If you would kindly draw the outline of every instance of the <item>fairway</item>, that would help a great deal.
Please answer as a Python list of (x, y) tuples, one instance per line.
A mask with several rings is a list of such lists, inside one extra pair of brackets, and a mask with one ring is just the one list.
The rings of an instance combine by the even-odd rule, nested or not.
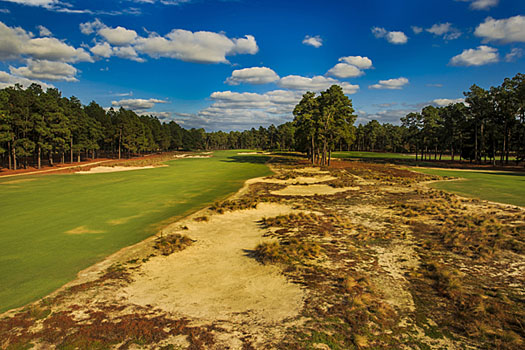
[(222, 151), (207, 159), (183, 159), (166, 162), (167, 167), (112, 173), (84, 175), (73, 174), (63, 175), (23, 176), (0, 179), (1, 196), (0, 205), (0, 312), (23, 305), (49, 293), (76, 277), (76, 273), (124, 247), (138, 242), (156, 233), (161, 226), (176, 218), (201, 208), (238, 190), (246, 179), (271, 174), (264, 162), (269, 158), (262, 156), (237, 155), (238, 151)]
[(464, 171), (429, 169), (427, 168), (411, 168), (413, 170), (428, 174), (461, 178), (461, 181), (447, 181), (432, 183), (431, 186), (438, 189), (454, 192), (469, 197), (474, 197), (486, 200), (503, 203), (521, 206), (525, 206), (525, 173), (512, 172)]

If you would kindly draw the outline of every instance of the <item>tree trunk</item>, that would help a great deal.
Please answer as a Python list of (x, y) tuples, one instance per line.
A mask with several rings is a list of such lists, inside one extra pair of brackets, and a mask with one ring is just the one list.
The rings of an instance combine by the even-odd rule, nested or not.
[(12, 167), (12, 156), (11, 145), (11, 141), (8, 141), (8, 167), (11, 171)]
[(331, 164), (331, 149), (329, 149), (328, 154), (328, 166), (332, 165)]
[(61, 163), (64, 164), (65, 162), (65, 153), (63, 150), (61, 153)]
[(509, 133), (510, 135), (510, 130), (508, 130), (506, 135), (507, 139), (506, 155), (505, 164), (508, 165), (509, 159), (510, 147), (508, 145), (510, 136)]
[(311, 145), (312, 149), (311, 147), (312, 164), (315, 164), (315, 147), (314, 138), (312, 134), (311, 139)]
[(41, 169), (41, 147), (39, 144), (38, 149), (37, 158), (38, 156), (37, 163), (37, 168), (40, 169)]
[(73, 139), (71, 136), (70, 143), (70, 163), (73, 163)]
[(17, 163), (16, 152), (16, 148), (14, 147), (12, 147), (13, 163), (13, 170), (17, 170)]
[(453, 163), (454, 159), (454, 155), (455, 157), (454, 151), (454, 147), (452, 142), (451, 147), (451, 159)]
[(81, 160), (81, 152), (80, 149), (77, 155), (77, 162), (79, 162), (80, 164)]
[(121, 146), (122, 134), (122, 130), (120, 130), (119, 134), (119, 138), (118, 153), (118, 158), (120, 161), (121, 157)]
[(474, 156), (476, 163), (478, 160), (478, 137), (477, 128), (478, 130), (477, 121), (475, 124), (475, 145)]

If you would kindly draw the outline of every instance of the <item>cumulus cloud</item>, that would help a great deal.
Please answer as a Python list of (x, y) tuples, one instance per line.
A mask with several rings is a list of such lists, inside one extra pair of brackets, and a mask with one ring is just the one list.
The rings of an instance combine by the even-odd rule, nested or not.
[(464, 98), (452, 99), (440, 98), (442, 99), (434, 99), (432, 102), (433, 104), (438, 106), (441, 107), (450, 105), (451, 104), (462, 103), (466, 102)]
[(429, 28), (425, 29), (428, 32), (433, 34), (437, 36), (442, 36), (444, 39), (449, 40), (454, 40), (460, 37), (462, 33), (460, 31), (453, 27), (451, 23), (447, 22), (445, 23), (441, 23), (435, 24)]
[(67, 62), (92, 61), (91, 56), (82, 48), (75, 48), (53, 37), (34, 38), (32, 34), (19, 27), (11, 27), (7, 26), (2, 22), (0, 22), (0, 59), (18, 59), (29, 58)]
[(241, 93), (229, 91), (220, 91), (212, 93), (210, 99), (214, 102), (210, 107), (205, 108), (194, 114), (182, 113), (176, 113), (176, 121), (188, 127), (205, 127), (210, 130), (228, 129), (241, 130), (257, 125), (267, 126), (271, 124), (277, 125), (292, 119), (292, 112), (295, 106), (301, 100), (301, 92), (285, 90), (275, 90), (264, 93), (255, 93), (247, 92)]
[(328, 89), (331, 85), (337, 85), (341, 86), (345, 94), (352, 94), (356, 93), (359, 89), (359, 85), (355, 85), (344, 82), (341, 82), (335, 79), (322, 76), (315, 76), (311, 78), (294, 75), (290, 75), (280, 79), (278, 85), (284, 88), (295, 90), (304, 91), (310, 91), (317, 92)]
[(115, 28), (106, 27), (99, 29), (98, 34), (106, 40), (109, 44), (119, 46), (128, 45), (132, 44), (138, 35), (134, 30), (130, 30), (120, 26), (118, 26)]
[(499, 57), (498, 50), (488, 46), (482, 45), (475, 49), (468, 49), (464, 50), (460, 55), (455, 56), (450, 60), (450, 64), (454, 66), (479, 66), (491, 63), (499, 62)]
[(373, 27), (371, 30), (375, 37), (378, 38), (385, 38), (389, 43), (394, 44), (403, 44), (407, 43), (408, 39), (408, 37), (401, 31), (388, 31), (384, 28), (378, 27)]
[(457, 1), (466, 2), (470, 2), (470, 6), (469, 7), (474, 10), (486, 10), (490, 9), (490, 8), (498, 5), (499, 1), (500, 0), (455, 0)]
[(411, 26), (411, 28), (415, 35), (416, 34), (420, 34), (423, 30), (423, 28), (421, 27), (415, 26)]
[(518, 42), (525, 42), (525, 16), (518, 15), (510, 18), (497, 20), (490, 17), (487, 17), (484, 22), (477, 27), (474, 33), (477, 36), (483, 38), (485, 42), (492, 41), (498, 41), (503, 43)]
[(372, 67), (372, 61), (368, 57), (356, 56), (349, 56), (345, 57), (341, 57), (338, 62), (342, 62), (337, 64), (328, 71), (327, 74), (339, 78), (344, 78), (357, 77), (363, 75), (364, 73), (361, 69), (368, 69)]
[(13, 75), (3, 71), (0, 71), (0, 89), (1, 89), (18, 84), (22, 85), (25, 89), (34, 83), (38, 84), (44, 89), (51, 88), (55, 87), (53, 85), (49, 84), (39, 81), (26, 78)]
[(32, 79), (40, 79), (54, 81), (64, 81), (73, 82), (78, 81), (75, 77), (77, 73), (77, 69), (69, 64), (62, 62), (56, 62), (44, 60), (37, 60), (29, 59), (27, 62), (27, 66), (17, 68), (10, 66), (10, 72), (14, 75)]
[(519, 48), (513, 48), (509, 53), (505, 55), (505, 61), (508, 62), (512, 62), (522, 57), (523, 55), (523, 50)]
[(343, 57), (339, 58), (339, 61), (342, 62), (355, 66), (358, 68), (363, 69), (368, 69), (372, 67), (372, 61), (368, 57), (356, 56), (345, 56), (347, 57)]
[(135, 31), (120, 26), (115, 28), (108, 27), (97, 19), (93, 21), (80, 24), (80, 31), (86, 35), (95, 34), (105, 41), (96, 45), (90, 51), (101, 52), (103, 58), (111, 53), (105, 43), (116, 46), (123, 46), (127, 49), (112, 50), (112, 55), (125, 52), (128, 56), (120, 54), (120, 57), (142, 61), (138, 55), (145, 54), (155, 58), (164, 57), (199, 63), (228, 63), (226, 56), (241, 54), (256, 54), (259, 50), (255, 39), (251, 34), (241, 38), (229, 38), (225, 34), (206, 31), (193, 32), (181, 29), (174, 29), (164, 36), (152, 32), (146, 37), (141, 37)]
[(37, 28), (39, 31), (39, 35), (42, 37), (52, 36), (52, 34), (50, 30), (45, 27), (41, 25), (38, 25)]
[(167, 101), (158, 99), (151, 98), (149, 99), (123, 99), (119, 101), (112, 101), (112, 106), (117, 107), (122, 107), (126, 109), (130, 109), (140, 113), (144, 112), (145, 110), (153, 108), (156, 104), (160, 104), (167, 103)]
[(15, 3), (23, 5), (32, 6), (42, 7), (49, 8), (59, 4), (59, 0), (2, 0), (2, 1)]
[(340, 78), (346, 78), (362, 76), (365, 73), (357, 67), (349, 64), (343, 63), (338, 63), (327, 72), (328, 75), (331, 75)]
[(380, 80), (377, 84), (370, 85), (368, 89), (401, 89), (410, 82), (409, 81), (408, 79), (403, 77), (400, 77), (400, 78), (384, 80)]
[(236, 70), (233, 71), (231, 77), (227, 78), (226, 83), (232, 85), (237, 85), (242, 83), (255, 84), (265, 84), (275, 82), (279, 80), (279, 76), (271, 69), (266, 67), (251, 67), (253, 68), (248, 68)]
[(313, 36), (306, 35), (302, 42), (303, 44), (315, 47), (316, 48), (318, 48), (322, 46), (323, 45), (323, 41), (321, 37), (319, 35)]

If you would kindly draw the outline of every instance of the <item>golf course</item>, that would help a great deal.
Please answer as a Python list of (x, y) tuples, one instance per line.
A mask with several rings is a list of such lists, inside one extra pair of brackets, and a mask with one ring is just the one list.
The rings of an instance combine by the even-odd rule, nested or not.
[(432, 183), (431, 187), (442, 190), (453, 192), (464, 196), (492, 201), (520, 206), (525, 206), (525, 174), (522, 172), (500, 171), (455, 170), (451, 169), (448, 170), (421, 168), (416, 170), (423, 173), (456, 178), (458, 181), (443, 181)]
[(2, 220), (0, 226), (0, 312), (26, 304), (53, 291), (74, 278), (78, 272), (122, 248), (138, 242), (158, 232), (163, 225), (191, 212), (195, 211), (238, 190), (247, 178), (269, 175), (270, 171), (264, 163), (268, 158), (264, 156), (238, 155), (239, 151), (218, 151), (211, 158), (181, 159), (166, 162), (161, 167), (139, 170), (93, 174), (71, 174), (9, 177), (0, 179)]

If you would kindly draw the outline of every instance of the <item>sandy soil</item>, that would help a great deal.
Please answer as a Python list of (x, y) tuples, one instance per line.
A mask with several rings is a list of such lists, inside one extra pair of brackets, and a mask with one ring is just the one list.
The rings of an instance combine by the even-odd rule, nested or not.
[(138, 170), (149, 169), (156, 168), (153, 166), (147, 166), (139, 167), (129, 166), (131, 167), (119, 166), (109, 167), (103, 166), (100, 166), (89, 169), (88, 171), (79, 171), (75, 173), (80, 174), (90, 174), (107, 173), (118, 172), (127, 171)]
[(283, 205), (262, 203), (255, 209), (232, 212), (212, 216), (208, 222), (192, 222), (178, 223), (164, 231), (167, 233), (177, 231), (182, 224), (190, 229), (183, 232), (197, 242), (182, 252), (167, 257), (161, 256), (153, 258), (142, 266), (132, 284), (124, 290), (129, 302), (140, 305), (152, 305), (168, 312), (202, 321), (231, 320), (271, 323), (280, 322), (287, 318), (297, 316), (303, 302), (303, 293), (300, 287), (287, 281), (277, 267), (260, 264), (248, 256), (250, 250), (262, 241), (263, 230), (257, 225), (257, 221), (264, 218), (292, 213), (292, 209)]
[(200, 155), (182, 154), (181, 154), (174, 155), (174, 158), (182, 158), (186, 159), (199, 158), (211, 158), (212, 156), (208, 154), (206, 155)]
[(300, 185), (290, 185), (283, 189), (270, 192), (271, 194), (283, 196), (305, 196), (326, 195), (330, 195), (351, 190), (359, 190), (359, 187), (351, 187), (335, 188), (328, 185), (320, 184), (313, 184), (308, 186)]

